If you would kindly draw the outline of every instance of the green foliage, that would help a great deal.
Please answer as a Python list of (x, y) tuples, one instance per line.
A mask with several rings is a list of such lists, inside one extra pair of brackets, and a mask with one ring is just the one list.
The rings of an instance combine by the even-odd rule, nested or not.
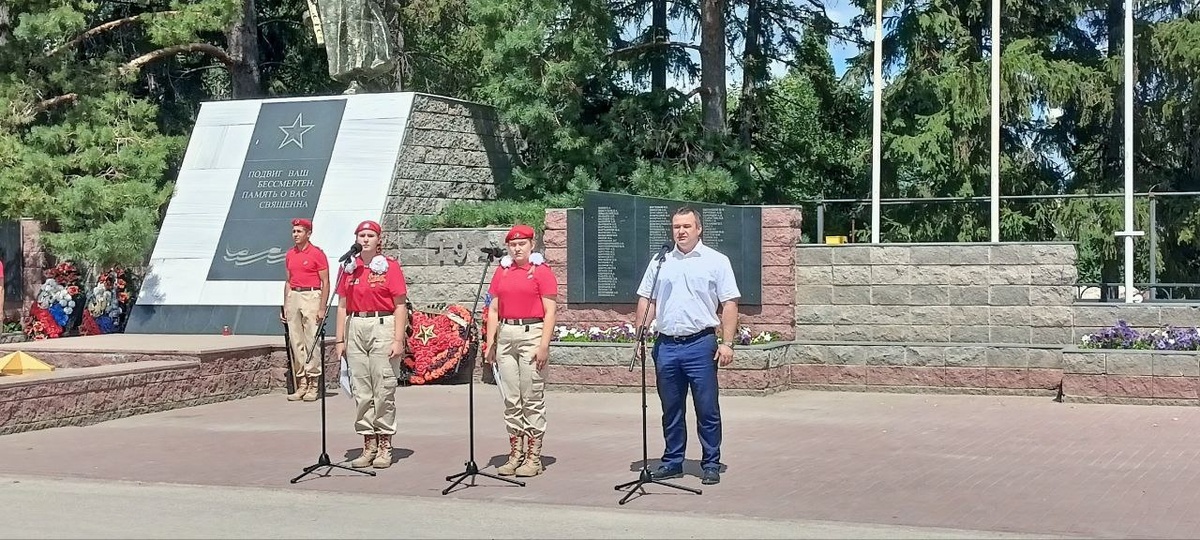
[(168, 172), (181, 155), (184, 139), (161, 134), (159, 108), (151, 101), (134, 95), (125, 79), (116, 76), (118, 66), (129, 59), (98, 43), (118, 43), (129, 37), (119, 29), (49, 57), (45, 54), (102, 21), (95, 5), (87, 2), (33, 2), (18, 5), (25, 10), (13, 28), (14, 39), (0, 55), (0, 172), (0, 216), (9, 219), (32, 217), (46, 225), (46, 246), (54, 256), (82, 260), (93, 266), (142, 265), (157, 231), (160, 207), (169, 199)]

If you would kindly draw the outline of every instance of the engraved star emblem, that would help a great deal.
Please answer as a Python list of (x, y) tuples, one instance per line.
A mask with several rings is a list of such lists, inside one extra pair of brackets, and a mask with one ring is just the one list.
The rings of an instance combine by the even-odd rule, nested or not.
[(303, 124), (302, 114), (299, 114), (291, 126), (278, 126), (285, 136), (279, 147), (279, 150), (290, 143), (294, 143), (298, 148), (303, 149), (303, 137), (306, 132), (312, 129), (316, 125), (307, 125)]
[(434, 333), (434, 326), (430, 325), (429, 326), (421, 325), (420, 332), (416, 335), (416, 339), (421, 340), (424, 345), (427, 345), (429, 340), (435, 338), (436, 336)]

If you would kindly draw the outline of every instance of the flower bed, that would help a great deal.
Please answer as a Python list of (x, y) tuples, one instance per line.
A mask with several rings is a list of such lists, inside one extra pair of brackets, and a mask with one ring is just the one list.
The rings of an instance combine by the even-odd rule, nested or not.
[(1200, 329), (1193, 327), (1177, 327), (1167, 326), (1146, 332), (1131, 328), (1123, 319), (1113, 326), (1100, 331), (1082, 336), (1080, 348), (1095, 349), (1129, 349), (1175, 351), (1193, 351), (1200, 350)]
[[(626, 343), (636, 342), (637, 334), (636, 327), (632, 324), (626, 323), (622, 325), (615, 325), (607, 328), (591, 327), (586, 329), (577, 327), (556, 326), (553, 341), (560, 342)], [(741, 326), (738, 331), (734, 342), (739, 345), (757, 345), (775, 342), (781, 339), (780, 334), (773, 332), (764, 332), (754, 333), (747, 327)], [(647, 342), (653, 342), (657, 334), (653, 320), (648, 328)]]

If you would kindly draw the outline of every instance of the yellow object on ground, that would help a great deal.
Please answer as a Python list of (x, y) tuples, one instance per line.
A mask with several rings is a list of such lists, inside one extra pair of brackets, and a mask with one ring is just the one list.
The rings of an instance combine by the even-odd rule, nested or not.
[(54, 371), (54, 366), (45, 363), (28, 354), (21, 351), (17, 351), (0, 358), (0, 373), (7, 375), (19, 375), (28, 373), (45, 372)]

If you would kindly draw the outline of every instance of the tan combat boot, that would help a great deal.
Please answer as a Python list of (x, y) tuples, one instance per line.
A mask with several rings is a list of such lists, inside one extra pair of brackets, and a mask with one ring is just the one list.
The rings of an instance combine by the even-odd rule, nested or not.
[(364, 444), (362, 454), (357, 458), (350, 462), (350, 465), (355, 468), (364, 468), (371, 465), (377, 453), (377, 440), (374, 434), (364, 435)]
[(377, 435), (378, 440), (377, 453), (372, 463), (372, 467), (380, 469), (387, 468), (392, 465), (392, 456), (391, 435)]
[(519, 435), (509, 434), (510, 448), (510, 453), (508, 456), (508, 461), (498, 467), (497, 471), (500, 476), (511, 476), (515, 474), (517, 470), (521, 465), (524, 458), (525, 442), (525, 434)]
[(528, 436), (527, 452), (524, 462), (515, 471), (517, 477), (529, 477), (539, 475), (543, 470), (541, 461), (542, 441), (542, 437)]
[(316, 401), (319, 396), (319, 378), (314, 376), (307, 377), (308, 383), (307, 389), (302, 397), (303, 401), (309, 402)]
[(295, 392), (287, 396), (287, 401), (296, 401), (301, 400), (308, 390), (308, 378), (301, 376), (295, 376)]

